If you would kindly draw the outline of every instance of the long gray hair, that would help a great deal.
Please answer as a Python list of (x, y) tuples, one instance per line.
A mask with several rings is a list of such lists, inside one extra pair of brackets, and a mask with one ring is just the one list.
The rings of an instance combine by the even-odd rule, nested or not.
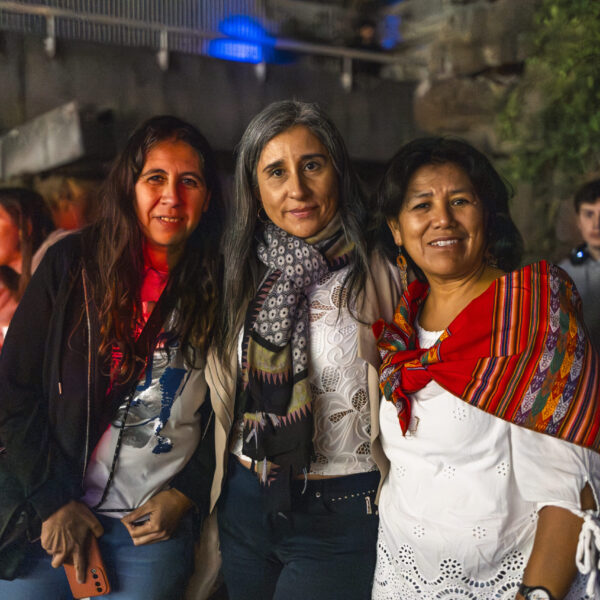
[(288, 100), (272, 103), (252, 119), (238, 145), (233, 198), (228, 211), (228, 218), (223, 239), (225, 259), (222, 323), (223, 333), (219, 342), (219, 351), (224, 357), (232, 350), (243, 322), (244, 310), (249, 299), (253, 297), (259, 284), (259, 266), (255, 254), (255, 238), (260, 204), (257, 181), (257, 165), (264, 148), (271, 139), (295, 126), (302, 125), (311, 131), (327, 149), (338, 177), (339, 194), (338, 207), (344, 232), (348, 239), (355, 243), (355, 257), (345, 284), (351, 298), (355, 297), (364, 283), (368, 267), (365, 235), (367, 220), (367, 206), (365, 197), (348, 155), (343, 139), (334, 124), (318, 105), (297, 101)]

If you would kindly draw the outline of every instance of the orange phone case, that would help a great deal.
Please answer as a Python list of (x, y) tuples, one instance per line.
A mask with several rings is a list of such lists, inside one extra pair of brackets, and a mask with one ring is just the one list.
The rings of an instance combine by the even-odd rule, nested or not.
[(70, 564), (63, 564), (74, 599), (78, 599), (104, 595), (110, 593), (110, 586), (104, 564), (99, 549), (96, 537), (92, 535), (89, 545), (87, 559), (86, 579), (82, 584), (77, 581), (74, 565)]

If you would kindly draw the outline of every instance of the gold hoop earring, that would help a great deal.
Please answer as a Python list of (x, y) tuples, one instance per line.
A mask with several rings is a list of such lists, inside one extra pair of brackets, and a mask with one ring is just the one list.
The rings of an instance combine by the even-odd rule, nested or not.
[(408, 287), (408, 273), (407, 275), (408, 268), (408, 264), (403, 252), (401, 245), (398, 249), (398, 254), (396, 259), (396, 263), (399, 269), (400, 273), (400, 278), (403, 291)]
[(269, 220), (265, 210), (264, 209), (262, 205), (259, 205), (259, 207), (257, 213), (257, 220), (263, 224), (266, 224)]

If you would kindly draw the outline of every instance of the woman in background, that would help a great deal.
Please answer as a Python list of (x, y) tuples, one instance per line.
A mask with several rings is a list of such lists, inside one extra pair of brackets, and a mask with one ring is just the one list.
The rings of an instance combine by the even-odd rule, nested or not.
[(1, 349), (6, 331), (19, 301), (30, 280), (32, 268), (32, 258), (35, 252), (54, 228), (50, 213), (41, 196), (35, 192), (22, 188), (0, 188), (0, 349)]
[(586, 593), (593, 595), (598, 564), (598, 502), (600, 490), (600, 363), (581, 322), (581, 302), (571, 280), (558, 267), (542, 262), (519, 269), (523, 241), (508, 213), (508, 189), (485, 156), (466, 143), (438, 137), (412, 141), (399, 151), (388, 166), (378, 193), (378, 215), (382, 229), (388, 224), (396, 244), (401, 270), (408, 260), (418, 275), (400, 300), (392, 323), (380, 322), (374, 326), (382, 358), (380, 376), (382, 399), (380, 421), (382, 445), (391, 465), (381, 493), (377, 566), (373, 590), (373, 600), (456, 598), (541, 600), (586, 598), (585, 577), (577, 575), (577, 565), (590, 576)]
[(171, 116), (153, 117), (137, 129), (114, 164), (104, 188), (99, 222), (52, 245), (36, 272), (14, 316), (0, 363), (0, 437), (7, 448), (0, 462), (0, 577), (0, 596), (17, 600), (36, 596), (58, 600), (72, 598), (63, 570), (50, 568), (73, 563), (79, 580), (84, 579), (89, 536), (96, 536), (112, 588), (111, 599), (180, 600), (193, 568), (193, 544), (201, 521), (208, 512), (213, 475), (215, 419), (208, 401), (204, 364), (213, 336), (218, 294), (221, 199), (213, 152), (204, 137), (191, 125)]

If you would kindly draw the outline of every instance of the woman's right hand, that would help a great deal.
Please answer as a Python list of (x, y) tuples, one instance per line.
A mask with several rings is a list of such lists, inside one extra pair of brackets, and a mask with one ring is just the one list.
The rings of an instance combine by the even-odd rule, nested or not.
[(97, 537), (103, 535), (103, 527), (93, 513), (85, 504), (72, 500), (54, 513), (42, 523), (41, 536), (41, 544), (44, 550), (52, 556), (52, 567), (57, 568), (66, 562), (73, 563), (76, 571), (77, 580), (82, 584), (85, 579), (85, 572), (87, 567), (85, 554), (87, 537), (90, 533)]

